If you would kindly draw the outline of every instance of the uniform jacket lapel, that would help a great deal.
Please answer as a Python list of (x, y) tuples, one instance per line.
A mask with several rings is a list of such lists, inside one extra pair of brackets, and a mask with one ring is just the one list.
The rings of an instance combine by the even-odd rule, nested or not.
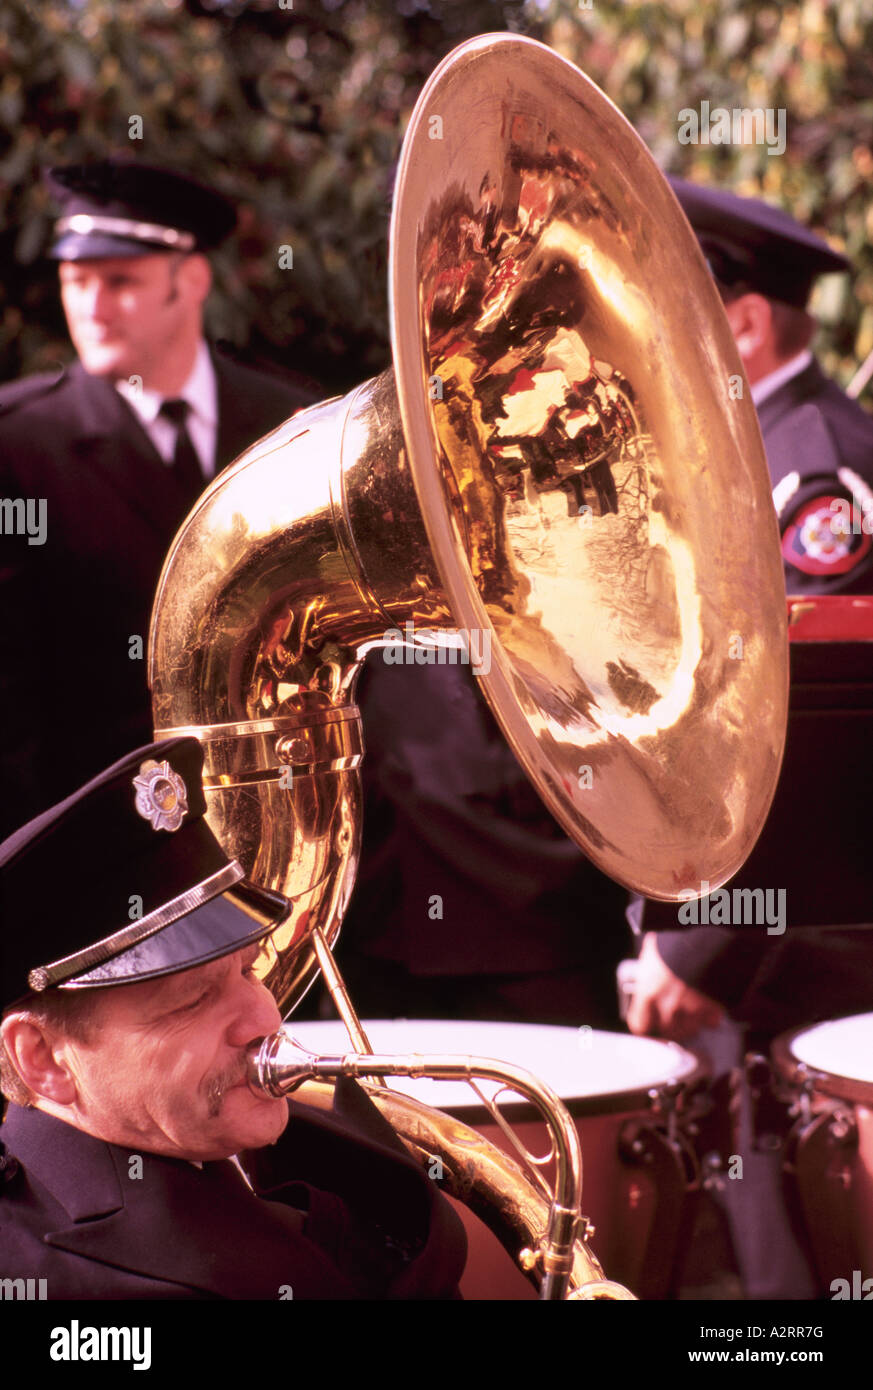
[(70, 1218), (45, 1235), (45, 1243), (78, 1256), (217, 1297), (278, 1299), (283, 1286), (292, 1286), (294, 1298), (354, 1298), (355, 1293), (320, 1250), (302, 1235), (303, 1217), (291, 1208), (255, 1197), (232, 1163), (206, 1163), (201, 1170), (186, 1161), (141, 1153), (141, 1177), (132, 1176), (134, 1153), (106, 1143), (38, 1111), (11, 1107), (3, 1132), (4, 1140), (33, 1180), (45, 1187)]
[[(812, 474), (836, 477), (840, 466), (840, 459), (837, 442), (830, 429), (827, 416), (821, 411), (820, 402), (829, 394), (830, 384), (815, 360), (805, 370), (793, 378), (763, 402), (758, 412), (772, 482), (777, 485), (787, 475), (797, 473), (802, 480)], [(780, 512), (784, 503), (779, 501)]]
[(400, 1238), (415, 1237), (407, 1247), (412, 1256), (391, 1283), (390, 1300), (454, 1298), (466, 1261), (466, 1239), (461, 1221), (447, 1201), (439, 1199), (438, 1182), (424, 1177), (418, 1164), (411, 1158), (391, 1126), (356, 1083), (342, 1077), (335, 1083), (332, 1110), (324, 1111), (293, 1101), (289, 1103), (291, 1121), (276, 1144), (244, 1157), (258, 1192), (281, 1191), (282, 1177), (292, 1170), (305, 1180), (339, 1195), (350, 1208)]
[(757, 410), (761, 432), (765, 439), (780, 421), (805, 402), (814, 398), (826, 387), (827, 381), (817, 362), (813, 361), (809, 366), (792, 378), (761, 403)]
[(89, 469), (99, 472), (107, 485), (123, 495), (132, 509), (152, 522), (160, 538), (165, 542), (168, 516), (178, 515), (180, 521), (187, 510), (187, 504), (170, 471), (161, 459), (135, 415), (110, 383), (87, 374), (78, 362), (68, 370), (75, 392), (79, 426), (71, 441), (71, 449)]
[[(268, 432), (265, 422), (263, 403), (254, 395), (254, 385), (241, 387), (239, 382), (246, 380), (237, 364), (212, 351), (212, 359), (216, 374), (218, 395), (218, 432), (216, 452), (216, 474), (229, 465)], [(287, 414), (291, 415), (296, 407), (289, 399)]]
[[(151, 522), (165, 542), (168, 517), (178, 516), (180, 523), (190, 507), (133, 411), (109, 382), (88, 375), (77, 361), (68, 370), (76, 401), (78, 427), (71, 442), (72, 451), (124, 496), (131, 507)], [(260, 399), (258, 374), (243, 371), (236, 363), (212, 352), (218, 391), (218, 428), (215, 472), (219, 473), (268, 431), (268, 422), (281, 423), (274, 396)], [(287, 416), (306, 401), (296, 401), (289, 394)]]

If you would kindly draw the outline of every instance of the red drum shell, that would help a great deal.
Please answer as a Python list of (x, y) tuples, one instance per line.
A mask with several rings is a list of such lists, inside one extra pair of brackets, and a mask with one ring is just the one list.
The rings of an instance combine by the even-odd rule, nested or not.
[(860, 1280), (873, 1279), (873, 1012), (834, 1020), (786, 1033), (774, 1042), (772, 1052), (774, 1068), (782, 1081), (795, 1096), (798, 1112), (807, 1104), (811, 1115), (833, 1113), (838, 1124), (841, 1111), (852, 1111), (857, 1128), (857, 1147), (847, 1146), (844, 1156), (837, 1149), (822, 1173), (801, 1147), (796, 1160), (798, 1188), (815, 1256), (827, 1293), (834, 1278), (846, 1279), (851, 1287), (854, 1268), (834, 1264), (831, 1234), (839, 1221), (849, 1227), (860, 1264)]

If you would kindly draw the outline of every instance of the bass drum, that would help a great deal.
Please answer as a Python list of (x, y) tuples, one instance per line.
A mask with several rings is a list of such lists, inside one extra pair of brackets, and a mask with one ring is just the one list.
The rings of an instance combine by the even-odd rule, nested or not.
[(854, 1285), (869, 1278), (867, 1294), (873, 1293), (873, 1012), (822, 1023), (783, 1035), (773, 1043), (773, 1060), (778, 1087), (790, 1102), (793, 1121), (786, 1146), (785, 1167), (790, 1193), (802, 1228), (807, 1235), (823, 1296), (862, 1297)]
[[(693, 1214), (688, 1192), (696, 1183), (696, 1161), (688, 1135), (704, 1080), (698, 1058), (675, 1044), (590, 1029), (523, 1024), (412, 1019), (364, 1021), (363, 1027), (375, 1052), (388, 1054), (416, 1052), (493, 1057), (524, 1067), (551, 1086), (574, 1117), (582, 1144), (583, 1170), (582, 1210), (594, 1226), (592, 1245), (608, 1274), (641, 1298), (664, 1298), (673, 1292), (676, 1265), (686, 1246), (686, 1227)], [(457, 1206), (468, 1233), (469, 1255), (461, 1290), (466, 1299), (535, 1299), (533, 1288), (490, 1232), (466, 1207)], [(462, 1120), (504, 1151), (518, 1157), (483, 1102), (468, 1083), (392, 1077), (391, 1087)], [(528, 1104), (507, 1090), (500, 1094), (500, 1109), (525, 1147), (537, 1157), (545, 1156), (548, 1143), (545, 1126)], [(304, 1047), (320, 1055), (348, 1052), (348, 1035), (340, 1022), (290, 1022), (290, 1030)], [(489, 1100), (500, 1090), (496, 1082), (475, 1083)], [(551, 1179), (549, 1163), (542, 1170)]]

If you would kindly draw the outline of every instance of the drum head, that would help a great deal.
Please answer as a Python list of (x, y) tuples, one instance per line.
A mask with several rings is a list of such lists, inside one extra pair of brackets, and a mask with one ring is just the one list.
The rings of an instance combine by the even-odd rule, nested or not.
[(814, 1079), (817, 1089), (828, 1095), (867, 1105), (873, 1104), (873, 1012), (826, 1022), (781, 1036), (774, 1044), (774, 1061), (779, 1071), (794, 1083), (808, 1077)]
[[(597, 1114), (641, 1108), (649, 1104), (650, 1094), (671, 1083), (687, 1082), (700, 1070), (697, 1057), (675, 1044), (592, 1029), (524, 1024), (413, 1019), (366, 1021), (362, 1024), (375, 1052), (468, 1055), (505, 1061), (523, 1067), (551, 1086), (573, 1114)], [(398, 1077), (389, 1079), (389, 1086), (428, 1105), (448, 1111), (472, 1124), (488, 1118), (487, 1112), (467, 1083)], [(292, 1022), (288, 1030), (309, 1051), (329, 1055), (352, 1051), (345, 1027), (339, 1022)], [(522, 1111), (534, 1114), (530, 1105), (508, 1091), (501, 1095), (500, 1106), (512, 1107), (515, 1118), (524, 1118)], [(500, 1089), (496, 1082), (482, 1081), (476, 1084), (491, 1099)]]

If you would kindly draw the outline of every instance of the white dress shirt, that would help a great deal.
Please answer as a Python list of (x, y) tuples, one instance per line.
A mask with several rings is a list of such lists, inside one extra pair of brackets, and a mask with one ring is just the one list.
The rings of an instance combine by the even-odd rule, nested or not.
[(170, 467), (174, 456), (177, 432), (175, 425), (159, 413), (165, 399), (184, 399), (189, 405), (187, 428), (206, 482), (214, 476), (218, 426), (218, 396), (215, 372), (206, 342), (201, 338), (191, 373), (180, 391), (171, 397), (136, 385), (125, 379), (115, 383), (116, 388), (134, 410), (162, 460)]
[(806, 369), (813, 362), (813, 353), (808, 349), (803, 351), (751, 386), (751, 394), (754, 405), (758, 407), (769, 397), (794, 377)]

